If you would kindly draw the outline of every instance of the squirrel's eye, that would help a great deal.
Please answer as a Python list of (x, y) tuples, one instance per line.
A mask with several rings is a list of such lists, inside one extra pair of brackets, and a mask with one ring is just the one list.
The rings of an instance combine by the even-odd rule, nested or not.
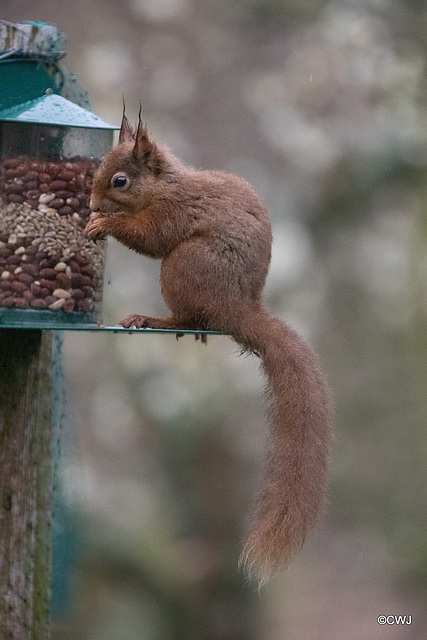
[(111, 182), (112, 187), (117, 188), (121, 188), (126, 187), (129, 181), (128, 178), (125, 174), (121, 173), (117, 173), (119, 174), (116, 174), (112, 177)]

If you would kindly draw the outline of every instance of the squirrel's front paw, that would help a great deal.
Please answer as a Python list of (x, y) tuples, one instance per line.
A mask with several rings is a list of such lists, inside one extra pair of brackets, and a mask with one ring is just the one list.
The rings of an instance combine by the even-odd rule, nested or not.
[(107, 218), (98, 214), (97, 216), (89, 220), (86, 226), (85, 232), (88, 237), (93, 240), (102, 239), (106, 237), (109, 233), (108, 224)]

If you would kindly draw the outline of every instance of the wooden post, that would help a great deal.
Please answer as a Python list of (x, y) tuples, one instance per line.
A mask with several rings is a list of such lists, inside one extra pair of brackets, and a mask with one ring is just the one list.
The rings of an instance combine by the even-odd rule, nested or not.
[(24, 329), (0, 329), (0, 639), (5, 640), (47, 640), (49, 636), (49, 603), (51, 572), (51, 534), (50, 529), (54, 462), (63, 407), (63, 389), (61, 367), (62, 332)]

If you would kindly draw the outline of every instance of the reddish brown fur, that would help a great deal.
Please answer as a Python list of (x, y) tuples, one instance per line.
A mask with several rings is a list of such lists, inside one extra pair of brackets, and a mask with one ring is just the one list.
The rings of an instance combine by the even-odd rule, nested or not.
[[(229, 333), (243, 348), (259, 355), (267, 381), (266, 389), (269, 402), (271, 443), (267, 461), (264, 488), (260, 495), (253, 525), (247, 538), (241, 557), (248, 570), (264, 584), (278, 567), (287, 565), (302, 546), (306, 535), (314, 526), (322, 506), (326, 480), (330, 417), (328, 393), (315, 354), (291, 328), (268, 313), (262, 305), (261, 295), (269, 267), (272, 237), (268, 213), (253, 188), (245, 181), (235, 176), (215, 171), (199, 171), (184, 165), (167, 150), (151, 141), (141, 122), (135, 134), (124, 115), (118, 146), (105, 158), (94, 179), (91, 206), (95, 213), (87, 226), (87, 234), (94, 239), (111, 235), (131, 249), (154, 258), (162, 258), (161, 275), (162, 294), (173, 315), (168, 318), (152, 318), (133, 314), (120, 323), (125, 326), (177, 329), (212, 329)], [(127, 180), (126, 186), (114, 186), (114, 178), (118, 175)]]

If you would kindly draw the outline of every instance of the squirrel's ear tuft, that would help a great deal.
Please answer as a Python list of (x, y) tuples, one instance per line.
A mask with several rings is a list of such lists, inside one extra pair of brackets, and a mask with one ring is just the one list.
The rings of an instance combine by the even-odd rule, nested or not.
[(124, 142), (133, 141), (135, 137), (132, 127), (124, 113), (123, 113), (120, 132), (119, 137), (119, 144)]
[(160, 173), (162, 168), (161, 158), (156, 144), (150, 140), (146, 129), (141, 120), (140, 115), (135, 138), (135, 142), (132, 154), (133, 158), (140, 163), (144, 164), (149, 170), (156, 174)]

